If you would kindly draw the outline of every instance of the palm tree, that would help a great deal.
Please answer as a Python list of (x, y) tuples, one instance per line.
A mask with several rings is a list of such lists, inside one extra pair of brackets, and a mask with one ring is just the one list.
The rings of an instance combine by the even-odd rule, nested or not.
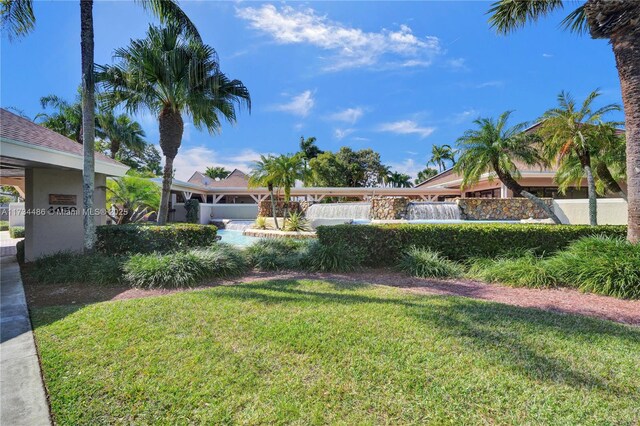
[(462, 189), (478, 182), (484, 173), (495, 173), (501, 182), (516, 196), (522, 196), (530, 200), (547, 214), (556, 224), (561, 222), (548, 205), (538, 198), (524, 189), (516, 180), (521, 175), (514, 161), (518, 161), (528, 165), (535, 165), (544, 164), (544, 160), (540, 155), (534, 143), (538, 140), (531, 135), (522, 132), (527, 128), (527, 123), (521, 123), (508, 128), (507, 123), (512, 111), (506, 111), (496, 120), (488, 118), (480, 118), (474, 121), (478, 128), (468, 130), (457, 140), (461, 154), (453, 170), (462, 176)]
[[(95, 170), (94, 164), (95, 126), (94, 36), (93, 23), (93, 0), (80, 0), (81, 32), (82, 108), (82, 140), (87, 142), (83, 144), (83, 211), (93, 211), (93, 201)], [(0, 19), (2, 26), (9, 34), (10, 38), (24, 36), (33, 30), (36, 20), (33, 10), (33, 0), (4, 0), (0, 8)], [(143, 8), (150, 11), (164, 23), (172, 23), (180, 26), (195, 39), (200, 40), (200, 36), (195, 26), (174, 0), (137, 0)], [(92, 252), (95, 244), (95, 219), (93, 215), (83, 215), (83, 240), (85, 252)]]
[[(626, 146), (628, 206), (628, 239), (632, 242), (640, 242), (640, 100), (638, 96), (640, 89), (640, 40), (638, 34), (638, 22), (640, 22), (640, 3), (635, 0), (612, 1), (604, 0), (589, 0), (570, 13), (563, 21), (564, 27), (579, 33), (589, 32), (594, 39), (609, 39), (612, 46), (620, 79), (625, 116), (626, 133), (628, 142)], [(530, 0), (515, 1), (511, 0), (500, 0), (493, 3), (488, 13), (492, 16), (488, 22), (500, 33), (507, 34), (556, 10), (562, 9), (567, 2), (560, 0), (550, 0), (546, 1)]]
[(612, 193), (617, 195), (626, 200), (627, 200), (627, 193), (623, 190), (618, 181), (626, 179), (626, 152), (625, 154), (626, 142), (624, 132), (619, 129), (615, 124), (605, 123), (597, 126), (595, 139), (598, 144), (598, 151), (596, 156), (597, 162), (595, 169), (596, 177), (602, 181), (605, 188)]
[(82, 115), (81, 92), (79, 89), (78, 97), (75, 101), (71, 103), (53, 94), (41, 98), (40, 103), (43, 109), (53, 108), (54, 112), (50, 113), (45, 112), (37, 114), (34, 120), (41, 125), (57, 132), (77, 142), (82, 143)]
[(300, 153), (302, 156), (304, 163), (305, 170), (305, 174), (307, 177), (303, 183), (305, 186), (309, 184), (308, 179), (311, 175), (309, 172), (308, 165), (311, 160), (315, 158), (319, 155), (325, 151), (320, 150), (316, 144), (316, 137), (310, 137), (305, 139), (304, 136), (301, 136), (300, 141)]
[(432, 177), (438, 174), (438, 170), (428, 167), (427, 167), (419, 172), (418, 171), (417, 178), (413, 181), (416, 185), (427, 180)]
[(160, 201), (160, 190), (155, 183), (145, 178), (134, 175), (130, 175), (119, 178), (113, 179), (108, 179), (106, 188), (107, 192), (107, 199), (108, 215), (112, 218), (117, 225), (140, 221), (149, 213), (157, 211)]
[(590, 93), (580, 107), (570, 94), (563, 91), (558, 96), (558, 107), (548, 110), (543, 116), (543, 121), (537, 133), (542, 138), (544, 154), (549, 161), (556, 159), (561, 164), (568, 156), (575, 155), (584, 171), (587, 180), (590, 224), (597, 225), (597, 201), (596, 186), (592, 166), (592, 158), (597, 148), (597, 128), (602, 122), (603, 115), (609, 112), (620, 110), (619, 106), (612, 104), (593, 110), (592, 104), (600, 95), (597, 90)]
[(212, 135), (221, 129), (221, 117), (231, 123), (236, 123), (236, 108), (245, 105), (250, 109), (250, 94), (240, 80), (231, 80), (220, 71), (215, 50), (211, 47), (188, 37), (183, 28), (176, 25), (169, 25), (164, 27), (150, 26), (145, 39), (132, 40), (128, 47), (117, 49), (113, 55), (119, 60), (115, 65), (98, 66), (98, 78), (106, 90), (105, 99), (113, 106), (121, 104), (131, 113), (146, 109), (159, 116), (160, 146), (165, 157), (162, 197), (158, 218), (158, 224), (166, 224), (173, 171), (173, 163), (181, 144), (184, 127), (183, 114), (190, 116), (197, 129), (206, 128)]
[(446, 165), (445, 161), (448, 160), (452, 162), (452, 165), (455, 165), (455, 152), (450, 145), (445, 144), (440, 146), (436, 145), (432, 146), (432, 154), (430, 159), (426, 164), (433, 164), (438, 167), (438, 171), (442, 172), (446, 169)]
[(413, 186), (410, 181), (411, 177), (409, 175), (397, 172), (390, 172), (386, 177), (386, 181), (391, 187), (396, 188), (409, 188)]
[(124, 114), (116, 116), (111, 112), (108, 112), (98, 115), (98, 119), (101, 129), (105, 136), (109, 141), (109, 149), (111, 158), (116, 159), (122, 146), (129, 150), (139, 154), (143, 152), (146, 146), (145, 133), (140, 124)]
[(272, 215), (276, 229), (279, 229), (277, 218), (277, 211), (274, 193), (274, 184), (275, 180), (274, 167), (275, 158), (271, 155), (267, 156), (261, 155), (261, 159), (255, 162), (250, 173), (248, 185), (250, 188), (261, 187), (267, 187), (269, 192), (272, 209)]
[(305, 167), (305, 164), (302, 155), (298, 154), (292, 155), (284, 155), (284, 154), (274, 158), (273, 165), (271, 172), (273, 176), (273, 181), (275, 185), (282, 188), (284, 193), (284, 221), (288, 216), (288, 210), (290, 199), (291, 188), (295, 186), (296, 181), (306, 181), (308, 172)]
[(207, 167), (207, 168), (204, 174), (209, 177), (216, 180), (221, 180), (226, 178), (230, 173), (228, 170), (221, 166), (214, 166), (212, 167)]

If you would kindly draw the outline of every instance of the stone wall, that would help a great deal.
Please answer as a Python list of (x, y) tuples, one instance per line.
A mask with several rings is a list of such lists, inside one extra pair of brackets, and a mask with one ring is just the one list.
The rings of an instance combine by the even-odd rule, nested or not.
[[(516, 220), (533, 218), (536, 219), (545, 219), (549, 217), (538, 207), (532, 202), (525, 198), (509, 198), (505, 199), (489, 198), (463, 198), (456, 201), (461, 210), (461, 218), (464, 220)], [(552, 206), (552, 199), (548, 198), (544, 198), (543, 200), (547, 205)]]
[(371, 211), (370, 215), (372, 220), (391, 220), (404, 219), (406, 214), (406, 210), (409, 200), (404, 197), (374, 197), (371, 202)]
[[(258, 210), (258, 216), (271, 217), (273, 216), (271, 202), (269, 198), (267, 198), (259, 203)], [(278, 217), (284, 217), (284, 209), (285, 201), (276, 201), (276, 211)], [(300, 212), (300, 203), (296, 201), (290, 201), (289, 204), (289, 213)]]

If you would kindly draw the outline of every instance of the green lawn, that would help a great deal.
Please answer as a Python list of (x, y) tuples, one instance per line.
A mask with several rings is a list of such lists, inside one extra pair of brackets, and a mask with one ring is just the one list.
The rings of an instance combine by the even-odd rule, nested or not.
[(637, 424), (640, 420), (640, 329), (582, 317), (561, 315), (461, 298), (417, 296), (386, 287), (342, 285), (319, 281), (273, 281), (181, 293), (168, 296), (77, 306), (35, 309), (32, 314), (54, 416), (58, 424), (298, 423), (387, 424)]

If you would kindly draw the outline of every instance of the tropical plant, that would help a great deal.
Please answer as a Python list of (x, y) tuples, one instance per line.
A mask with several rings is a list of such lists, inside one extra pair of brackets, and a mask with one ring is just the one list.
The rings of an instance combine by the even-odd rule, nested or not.
[[(34, 120), (41, 125), (65, 136), (79, 143), (83, 142), (82, 135), (83, 131), (82, 124), (82, 114), (81, 91), (79, 89), (77, 97), (72, 103), (58, 96), (52, 94), (40, 98), (40, 104), (43, 109), (52, 109), (52, 112), (44, 112), (37, 114)], [(99, 135), (99, 123), (96, 122), (96, 129)]]
[(184, 206), (186, 211), (185, 215), (185, 219), (187, 223), (198, 223), (200, 214), (200, 204), (199, 200), (195, 199), (190, 199), (185, 201)]
[(559, 164), (565, 163), (570, 156), (574, 156), (579, 162), (587, 179), (590, 225), (597, 225), (597, 202), (596, 185), (592, 165), (592, 158), (598, 151), (598, 126), (602, 124), (603, 115), (609, 112), (620, 110), (619, 106), (611, 104), (594, 110), (592, 104), (601, 94), (596, 90), (590, 93), (581, 105), (577, 105), (573, 97), (568, 93), (563, 91), (558, 96), (558, 107), (550, 109), (543, 115), (542, 123), (537, 133), (542, 139), (544, 154), (549, 161), (557, 160)]
[(268, 156), (262, 155), (259, 161), (255, 161), (249, 176), (248, 186), (249, 188), (262, 187), (267, 187), (269, 192), (272, 209), (272, 215), (276, 229), (279, 229), (277, 218), (277, 212), (276, 203), (274, 195), (275, 177), (273, 172), (275, 157), (271, 155)]
[(432, 164), (437, 166), (440, 173), (446, 169), (446, 161), (451, 161), (453, 166), (455, 163), (455, 152), (450, 145), (445, 144), (440, 146), (436, 145), (432, 145), (432, 152), (431, 157), (427, 163), (428, 164)]
[[(93, 14), (93, 0), (84, 0), (80, 2), (81, 40), (82, 109), (82, 140), (86, 141), (83, 145), (83, 211), (92, 211), (95, 175), (94, 158), (95, 124), (94, 41)], [(24, 36), (33, 30), (36, 20), (33, 10), (33, 0), (7, 0), (2, 2), (0, 9), (0, 21), (2, 25), (2, 29), (7, 31), (10, 38)], [(200, 36), (196, 28), (179, 6), (175, 0), (138, 0), (144, 9), (149, 10), (163, 22), (169, 22), (184, 28), (187, 33), (195, 39), (200, 40)], [(94, 215), (83, 215), (83, 242), (85, 253), (93, 250), (96, 238), (95, 220)]]
[(542, 200), (525, 190), (516, 180), (521, 175), (514, 161), (522, 162), (527, 165), (539, 165), (545, 163), (536, 146), (537, 138), (533, 135), (524, 132), (528, 123), (521, 123), (510, 127), (506, 127), (512, 111), (506, 111), (496, 120), (489, 118), (480, 118), (473, 121), (477, 128), (468, 130), (458, 140), (461, 154), (458, 161), (454, 167), (454, 171), (462, 176), (462, 190), (478, 182), (483, 174), (488, 173), (490, 180), (494, 173), (502, 183), (516, 196), (522, 196), (530, 200), (543, 210), (556, 224), (561, 223), (551, 208)]
[(295, 186), (296, 181), (303, 181), (308, 177), (303, 159), (299, 154), (291, 155), (284, 155), (284, 154), (274, 158), (273, 165), (271, 172), (273, 175), (275, 185), (283, 189), (284, 203), (284, 220), (287, 221), (289, 203), (291, 199), (291, 188)]
[(412, 187), (411, 181), (411, 177), (409, 175), (398, 172), (390, 172), (385, 178), (385, 182), (389, 185), (394, 188), (407, 188)]
[(258, 216), (255, 221), (254, 226), (255, 229), (259, 229), (263, 230), (267, 228), (267, 223), (266, 218), (262, 216)]
[(248, 90), (239, 80), (231, 80), (220, 71), (215, 49), (189, 37), (182, 27), (171, 24), (164, 27), (150, 26), (145, 39), (132, 40), (128, 47), (117, 49), (114, 54), (118, 62), (114, 65), (98, 66), (98, 79), (106, 90), (105, 97), (110, 106), (123, 105), (130, 113), (146, 109), (158, 115), (160, 134), (160, 145), (165, 157), (161, 202), (157, 223), (164, 224), (167, 219), (169, 198), (173, 174), (173, 163), (181, 144), (184, 127), (183, 114), (190, 116), (197, 129), (206, 128), (212, 135), (221, 129), (221, 117), (231, 123), (236, 122), (236, 108), (245, 105), (250, 109), (250, 98)]
[(414, 180), (414, 184), (417, 185), (425, 181), (438, 174), (438, 170), (428, 167), (426, 167), (426, 168), (418, 172), (416, 179)]
[(137, 153), (141, 153), (146, 149), (145, 133), (141, 126), (138, 122), (134, 121), (126, 114), (122, 114), (115, 116), (110, 110), (99, 114), (97, 118), (104, 136), (109, 140), (109, 150), (111, 158), (116, 159), (120, 151), (121, 147), (125, 147), (130, 151)]
[(317, 147), (315, 137), (310, 137), (305, 139), (304, 136), (301, 136), (300, 141), (300, 154), (303, 158), (305, 170), (305, 175), (306, 179), (303, 182), (305, 186), (309, 183), (309, 179), (311, 178), (311, 174), (308, 169), (309, 161), (315, 158), (324, 152)]
[(309, 161), (313, 184), (318, 186), (339, 187), (369, 187), (378, 185), (382, 183), (389, 170), (381, 162), (380, 154), (370, 149), (364, 149), (355, 151), (348, 147), (341, 147), (337, 153), (326, 151)]
[(230, 172), (225, 168), (221, 166), (213, 166), (211, 167), (207, 167), (204, 174), (209, 177), (216, 180), (221, 180), (226, 178), (231, 172)]
[(130, 175), (119, 178), (108, 179), (106, 188), (107, 194), (107, 214), (118, 225), (143, 221), (146, 215), (157, 211), (160, 201), (160, 188), (153, 182), (147, 179), (133, 175)]
[[(640, 3), (634, 0), (615, 1), (601, 0), (588, 0), (570, 13), (563, 21), (564, 28), (580, 33), (590, 32), (592, 38), (609, 40), (615, 57), (622, 90), (622, 96), (625, 114), (625, 124), (627, 139), (626, 153), (627, 159), (628, 233), (628, 239), (633, 242), (640, 242), (640, 97), (640, 39), (638, 33), (640, 14)], [(511, 0), (500, 0), (493, 3), (488, 13), (491, 15), (489, 22), (499, 33), (506, 34), (524, 26), (528, 22), (534, 22), (554, 11), (562, 9), (568, 2), (561, 0), (538, 1), (534, 0), (515, 1)]]
[(310, 229), (308, 222), (301, 213), (297, 212), (292, 212), (286, 220), (283, 228), (287, 231), (298, 232), (302, 232), (309, 231)]

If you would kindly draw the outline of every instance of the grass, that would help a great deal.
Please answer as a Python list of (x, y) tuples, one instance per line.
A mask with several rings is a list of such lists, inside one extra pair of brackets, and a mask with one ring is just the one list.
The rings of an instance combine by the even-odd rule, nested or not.
[(640, 329), (603, 321), (466, 299), (412, 295), (386, 287), (292, 280), (255, 283), (176, 294), (168, 296), (96, 304), (34, 309), (32, 315), (53, 415), (57, 424), (284, 424), (628, 424), (640, 422)]
[(410, 275), (423, 278), (452, 278), (461, 276), (464, 268), (460, 265), (443, 257), (438, 253), (429, 249), (415, 247), (411, 247), (403, 255), (398, 265), (398, 269)]

